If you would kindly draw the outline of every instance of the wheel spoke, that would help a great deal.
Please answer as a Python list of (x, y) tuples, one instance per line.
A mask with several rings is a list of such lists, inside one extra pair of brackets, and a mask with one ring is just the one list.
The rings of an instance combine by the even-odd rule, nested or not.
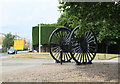
[(77, 53), (75, 57), (76, 58), (79, 53)]
[(63, 32), (62, 30), (60, 36), (63, 37)]
[(60, 39), (60, 35), (56, 32), (56, 34), (58, 38), (59, 39)]
[(88, 60), (89, 62), (90, 60), (88, 54), (89, 53), (86, 53)]
[(67, 35), (65, 31), (63, 37), (64, 40), (68, 39), (66, 37), (66, 35)]
[(71, 58), (69, 54), (70, 53), (67, 53), (69, 58)]
[(88, 41), (88, 43), (95, 42), (95, 40), (90, 40), (92, 41)]
[(60, 53), (60, 51), (59, 51), (56, 57), (56, 59), (57, 59)]
[(91, 48), (89, 48), (89, 50), (94, 52), (96, 51)]
[(87, 32), (86, 39), (88, 37), (90, 32)]
[(67, 61), (68, 59), (67, 54), (65, 52), (66, 56)]
[(56, 57), (55, 56), (59, 51), (58, 49), (55, 54), (52, 56)]
[(92, 31), (89, 36), (86, 38), (89, 39), (91, 37), (92, 33)]
[(88, 52), (88, 54), (92, 60), (92, 55), (91, 57), (90, 52)]
[(80, 52), (79, 55), (77, 59), (78, 61), (80, 57)]
[(56, 49), (51, 52), (55, 52), (58, 51), (59, 48)]
[(56, 40), (59, 40), (60, 38), (57, 33), (57, 32), (52, 36), (56, 38)]
[(55, 33), (53, 36), (54, 39), (59, 40), (59, 39), (58, 35), (57, 37)]
[(94, 56), (96, 54), (90, 53)]
[(79, 47), (74, 53), (75, 54), (78, 50), (79, 52)]
[(70, 32), (68, 33), (66, 38), (69, 38), (70, 34)]
[(79, 48), (80, 47), (76, 47), (72, 49), (73, 51)]
[(61, 37), (60, 32), (59, 30), (58, 34), (61, 39)]
[(84, 52), (83, 54), (83, 64), (84, 62)]
[(75, 47), (76, 45), (76, 47), (80, 45), (77, 43), (73, 43), (75, 44), (71, 45)]
[(60, 36), (63, 37), (63, 31), (61, 29)]
[(95, 36), (93, 36), (89, 39), (87, 40), (89, 41)]
[(80, 63), (81, 63), (83, 55), (82, 53), (81, 55), (80, 59)]
[(57, 60), (60, 60), (60, 56), (59, 54), (59, 59)]
[(52, 47), (51, 50), (59, 47), (60, 46), (55, 46), (57, 47)]
[(85, 61), (87, 64), (87, 57), (85, 53)]
[(56, 39), (55, 37), (54, 41), (52, 37), (51, 43), (54, 44), (58, 44), (60, 40), (61, 39)]
[(83, 53), (83, 52), (81, 48), (80, 46), (79, 50), (80, 48), (81, 53)]
[(68, 33), (66, 32), (64, 36), (65, 36), (66, 39), (64, 40), (67, 40), (68, 36), (69, 38), (70, 32)]
[(65, 60), (65, 52), (63, 56), (64, 58), (64, 62)]

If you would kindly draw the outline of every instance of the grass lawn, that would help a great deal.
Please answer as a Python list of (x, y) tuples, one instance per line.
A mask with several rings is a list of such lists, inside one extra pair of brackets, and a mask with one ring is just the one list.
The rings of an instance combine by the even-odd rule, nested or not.
[[(19, 54), (15, 54), (10, 56), (6, 56), (6, 57), (15, 58), (22, 58), (20, 57), (25, 58), (47, 58), (52, 59), (52, 58), (49, 52), (45, 53), (41, 53), (39, 56), (39, 53), (27, 53)], [(105, 59), (105, 54), (103, 53), (97, 53), (95, 57), (95, 59)], [(110, 59), (116, 57), (118, 57), (119, 56), (120, 58), (120, 55), (116, 54), (106, 54), (106, 59)]]
[[(105, 59), (105, 57), (106, 57), (106, 59), (109, 59), (120, 56), (119, 54), (105, 54), (105, 53), (97, 53), (95, 59)], [(106, 55), (106, 56), (105, 56)], [(97, 58), (98, 57), (98, 58)]]
[(48, 53), (41, 53), (39, 56), (39, 53), (24, 53), (22, 54), (16, 54), (8, 56), (2, 57), (5, 58), (7, 57), (12, 58), (52, 58), (50, 54)]

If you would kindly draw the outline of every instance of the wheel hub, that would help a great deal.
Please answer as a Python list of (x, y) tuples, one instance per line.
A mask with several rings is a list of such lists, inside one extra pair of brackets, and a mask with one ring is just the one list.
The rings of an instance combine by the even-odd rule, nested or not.
[(63, 40), (61, 40), (60, 43), (60, 48), (63, 50), (61, 51), (68, 52), (69, 52), (69, 43)]
[(88, 49), (88, 45), (86, 37), (83, 35), (82, 36), (80, 39), (80, 46), (84, 54), (85, 53), (86, 53)]

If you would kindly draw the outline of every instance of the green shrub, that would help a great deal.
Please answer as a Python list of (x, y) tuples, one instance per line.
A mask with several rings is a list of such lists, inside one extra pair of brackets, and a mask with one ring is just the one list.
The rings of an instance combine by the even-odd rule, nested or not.
[[(41, 44), (48, 44), (48, 41), (50, 36), (53, 31), (57, 28), (64, 27), (62, 26), (57, 26), (57, 24), (41, 24)], [(39, 25), (37, 26), (32, 27), (32, 45), (38, 45), (39, 43)]]

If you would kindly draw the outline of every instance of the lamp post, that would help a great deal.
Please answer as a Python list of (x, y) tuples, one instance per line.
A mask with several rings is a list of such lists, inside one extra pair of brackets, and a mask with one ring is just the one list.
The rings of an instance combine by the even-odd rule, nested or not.
[(40, 38), (41, 39), (40, 35), (41, 37), (40, 32), (41, 34), (41, 27), (39, 23), (39, 55), (40, 53), (40, 49), (41, 51), (40, 46), (40, 40), (41, 42)]

